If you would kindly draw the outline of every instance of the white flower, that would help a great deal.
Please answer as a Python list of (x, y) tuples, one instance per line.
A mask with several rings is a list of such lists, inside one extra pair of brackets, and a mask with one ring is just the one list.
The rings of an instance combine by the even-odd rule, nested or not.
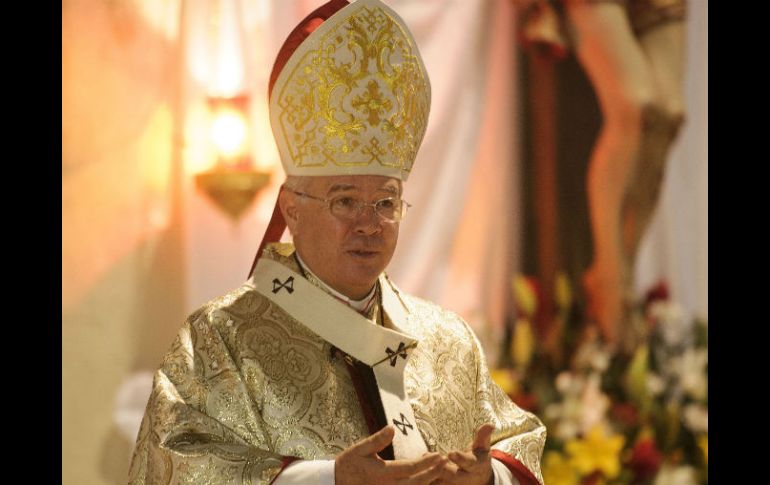
[(681, 383), (683, 390), (696, 400), (704, 400), (707, 396), (707, 382), (706, 369), (708, 354), (707, 349), (687, 349), (683, 355), (681, 361)]
[(582, 386), (582, 379), (567, 371), (562, 371), (557, 376), (555, 380), (556, 389), (562, 394), (566, 396), (577, 394)]
[(601, 373), (607, 370), (608, 366), (609, 368), (610, 357), (609, 353), (603, 349), (596, 349), (598, 350), (594, 353), (590, 363), (592, 368), (596, 371)]
[(651, 394), (654, 396), (660, 395), (665, 389), (665, 382), (660, 376), (655, 373), (650, 371), (647, 376), (647, 387)]
[(610, 400), (601, 390), (601, 372), (592, 372), (589, 376), (577, 375), (567, 371), (563, 371), (556, 376), (555, 383), (556, 387), (562, 396), (561, 402), (549, 404), (544, 410), (544, 417), (553, 423), (553, 435), (563, 441), (575, 438), (581, 433), (587, 433), (595, 424), (606, 424), (606, 415), (610, 405)]
[(564, 441), (575, 438), (581, 430), (582, 426), (584, 407), (581, 401), (581, 396), (585, 387), (585, 380), (582, 376), (578, 376), (566, 371), (558, 374), (555, 380), (556, 387), (562, 395), (560, 402), (549, 404), (544, 410), (544, 417), (548, 420), (553, 423), (553, 435), (559, 439)]
[(580, 403), (572, 398), (568, 398), (560, 403), (553, 403), (548, 405), (544, 410), (544, 417), (549, 421), (553, 423), (553, 435), (560, 440), (565, 441), (577, 437), (579, 431)]
[(557, 427), (555, 432), (555, 436), (560, 440), (564, 442), (577, 438), (578, 436), (579, 429), (576, 422), (572, 421), (564, 420), (559, 423)]
[(659, 471), (655, 478), (654, 485), (698, 485), (697, 476), (695, 468), (691, 466), (673, 466), (668, 464), (664, 464)]
[(609, 366), (610, 359), (612, 352), (608, 345), (603, 344), (599, 339), (598, 336), (588, 338), (579, 348), (574, 359), (574, 364), (577, 369), (588, 371), (595, 370), (593, 371), (604, 372)]
[(656, 301), (650, 305), (650, 313), (653, 319), (657, 320), (657, 325), (667, 346), (675, 346), (684, 343), (685, 339), (691, 334), (693, 324), (692, 320), (686, 318), (683, 310), (678, 304), (668, 301)]
[(556, 389), (562, 394), (566, 394), (568, 389), (569, 389), (572, 378), (571, 374), (566, 371), (561, 371), (556, 377), (554, 381)]
[(605, 416), (610, 404), (609, 398), (601, 392), (601, 376), (597, 372), (590, 375), (581, 395), (581, 411), (580, 428), (582, 433), (586, 433), (596, 424), (604, 423)]
[(708, 433), (708, 411), (705, 406), (698, 404), (688, 404), (683, 411), (683, 419), (685, 426), (695, 433)]

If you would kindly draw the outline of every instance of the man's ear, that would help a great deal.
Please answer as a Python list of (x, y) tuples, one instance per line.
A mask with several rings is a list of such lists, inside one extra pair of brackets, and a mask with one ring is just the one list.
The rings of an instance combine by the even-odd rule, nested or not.
[(292, 235), (296, 234), (297, 223), (299, 219), (298, 206), (298, 197), (293, 193), (287, 190), (283, 189), (280, 192), (278, 201), (281, 212)]

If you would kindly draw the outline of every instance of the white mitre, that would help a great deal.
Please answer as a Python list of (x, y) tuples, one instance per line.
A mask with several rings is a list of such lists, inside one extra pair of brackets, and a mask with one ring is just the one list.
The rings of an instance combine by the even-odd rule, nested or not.
[(334, 13), (312, 32), (296, 49), (281, 70), (271, 91), (269, 109), (272, 128), (286, 175), (302, 176), (355, 175), (382, 175), (407, 180), (427, 126), (430, 103), (430, 82), (415, 42), (404, 21), (391, 9), (379, 0), (357, 0)]

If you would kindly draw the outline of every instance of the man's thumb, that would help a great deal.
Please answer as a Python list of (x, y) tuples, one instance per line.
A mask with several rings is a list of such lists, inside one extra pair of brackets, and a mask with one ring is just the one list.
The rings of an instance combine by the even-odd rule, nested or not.
[(490, 447), (491, 436), (495, 430), (495, 426), (490, 423), (486, 423), (479, 428), (476, 433), (472, 442), (471, 447), (472, 450), (488, 450)]
[(391, 426), (386, 426), (374, 434), (360, 441), (353, 446), (357, 455), (362, 456), (368, 456), (376, 453), (386, 448), (391, 442), (394, 436), (395, 429)]

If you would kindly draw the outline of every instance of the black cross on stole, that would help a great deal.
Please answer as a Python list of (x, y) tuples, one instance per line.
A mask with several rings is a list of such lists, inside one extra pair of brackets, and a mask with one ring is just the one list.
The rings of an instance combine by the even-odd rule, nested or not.
[(274, 278), (272, 282), (273, 286), (272, 293), (277, 294), (282, 288), (286, 289), (289, 294), (293, 293), (294, 289), (293, 288), (294, 277), (290, 276), (285, 282), (281, 282), (278, 278)]
[(401, 422), (394, 418), (393, 423), (404, 435), (408, 434), (406, 430), (407, 426), (410, 430), (414, 429), (412, 424), (406, 418), (403, 413), (400, 412)]
[(400, 342), (399, 347), (395, 351), (388, 347), (386, 348), (386, 352), (390, 361), (391, 366), (395, 367), (399, 356), (406, 360), (407, 356), (407, 352), (406, 351), (404, 342)]

